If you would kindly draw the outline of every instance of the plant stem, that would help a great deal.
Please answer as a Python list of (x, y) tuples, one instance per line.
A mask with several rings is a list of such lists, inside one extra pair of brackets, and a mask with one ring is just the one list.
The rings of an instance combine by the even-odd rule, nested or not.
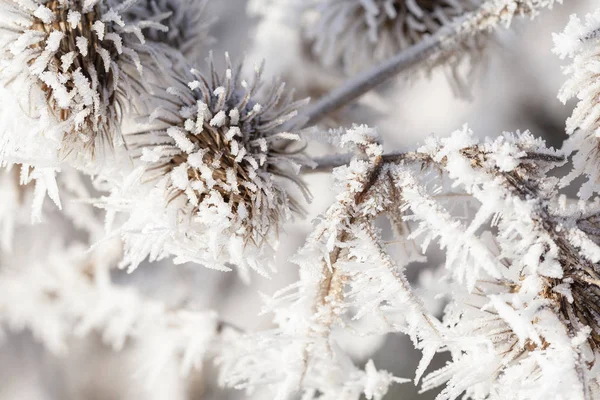
[(389, 79), (425, 61), (431, 57), (440, 57), (441, 53), (447, 54), (453, 51), (460, 51), (460, 46), (471, 37), (493, 29), (500, 25), (508, 27), (514, 15), (527, 16), (536, 16), (540, 8), (549, 7), (553, 4), (555, 0), (486, 0), (475, 10), (455, 19), (449, 24), (442, 27), (432, 35), (409, 47), (397, 54), (387, 61), (348, 80), (341, 86), (307, 107), (296, 117), (283, 126), (283, 130), (298, 130), (315, 125), (324, 117), (330, 113), (350, 103)]
[[(314, 167), (303, 170), (304, 174), (323, 172), (330, 172), (335, 168), (348, 164), (353, 159), (354, 155), (350, 153), (341, 154), (313, 159)], [(397, 164), (403, 162), (427, 162), (431, 161), (430, 155), (423, 153), (413, 151), (411, 152), (393, 152), (382, 155), (382, 164)], [(526, 152), (523, 156), (519, 158), (520, 160), (543, 161), (551, 163), (559, 163), (565, 161), (565, 157), (561, 155), (550, 154), (534, 152)], [(582, 220), (586, 218), (579, 218)]]
[(440, 31), (435, 35), (427, 38), (413, 46), (408, 48), (387, 61), (373, 68), (358, 75), (309, 106), (285, 127), (289, 130), (295, 130), (315, 125), (324, 117), (330, 113), (350, 103), (384, 82), (405, 70), (420, 63), (440, 49), (443, 35), (448, 33)]
[(434, 34), (407, 48), (390, 59), (368, 70), (361, 73), (345, 82), (341, 87), (335, 89), (308, 107), (285, 126), (285, 130), (296, 130), (314, 125), (330, 113), (353, 101), (391, 78), (412, 67), (419, 64), (443, 49), (446, 42), (460, 32), (459, 28), (467, 16), (463, 16), (452, 23), (441, 28)]

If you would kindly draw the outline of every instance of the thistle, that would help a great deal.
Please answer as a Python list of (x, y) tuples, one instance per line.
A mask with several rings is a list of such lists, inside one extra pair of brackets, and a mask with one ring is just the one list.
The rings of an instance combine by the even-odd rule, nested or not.
[[(131, 200), (131, 212), (137, 215), (136, 208), (147, 216), (141, 220), (133, 214), (129, 221), (135, 228), (126, 223), (126, 231), (145, 231), (150, 226), (168, 226), (173, 238), (183, 238), (165, 246), (171, 249), (166, 251), (218, 268), (225, 268), (225, 263), (248, 266), (263, 273), (263, 266), (255, 258), (247, 256), (246, 248), (253, 248), (262, 254), (274, 244), (277, 228), (282, 220), (290, 217), (290, 211), (300, 211), (298, 203), (290, 197), (281, 182), (281, 177), (291, 181), (304, 191), (304, 187), (296, 176), (303, 159), (293, 148), (293, 142), (300, 139), (297, 134), (282, 131), (280, 126), (296, 115), (304, 101), (292, 102), (293, 92), (286, 92), (284, 84), (263, 85), (261, 81), (261, 68), (255, 70), (254, 80), (249, 83), (241, 79), (241, 65), (233, 68), (227, 56), (227, 65), (224, 74), (218, 74), (211, 59), (207, 78), (194, 69), (177, 77), (164, 94), (157, 94), (160, 103), (149, 117), (151, 128), (126, 137), (128, 148), (144, 165), (141, 180), (152, 184), (154, 188), (149, 196)], [(147, 254), (136, 246), (136, 232), (124, 240), (130, 245), (126, 263), (134, 268)], [(146, 206), (157, 207), (155, 212), (147, 212)], [(157, 250), (159, 254), (165, 254), (165, 249)]]
[[(142, 66), (140, 62), (140, 53), (150, 53), (151, 49), (146, 44), (140, 27), (166, 28), (154, 22), (125, 23), (120, 14), (132, 5), (135, 1), (118, 2), (111, 0), (95, 0), (91, 1), (73, 0), (28, 1), (2, 0), (0, 5), (4, 26), (0, 28), (3, 44), (1, 48), (3, 78), (18, 88), (26, 87), (28, 104), (23, 106), (33, 116), (40, 118), (42, 125), (40, 129), (41, 135), (54, 138), (58, 143), (57, 148), (64, 158), (71, 155), (79, 159), (90, 160), (103, 145), (114, 146), (120, 141), (120, 120), (130, 100), (137, 98), (144, 89), (141, 80)], [(18, 136), (6, 140), (18, 142)]]
[(582, 186), (579, 194), (584, 198), (589, 198), (594, 192), (598, 192), (597, 188), (600, 181), (600, 172), (598, 168), (600, 157), (598, 134), (600, 130), (600, 121), (598, 117), (600, 110), (598, 99), (600, 91), (600, 82), (596, 66), (599, 60), (598, 49), (600, 42), (600, 9), (592, 14), (588, 14), (583, 22), (574, 14), (564, 31), (553, 36), (555, 44), (554, 52), (564, 59), (566, 57), (572, 59), (572, 64), (564, 68), (564, 73), (570, 76), (559, 93), (559, 99), (564, 103), (576, 96), (579, 101), (571, 117), (567, 119), (566, 130), (570, 137), (565, 144), (566, 151), (577, 152), (573, 159), (573, 173), (563, 179), (565, 185), (581, 174), (588, 176), (588, 182)]
[(131, 20), (157, 20), (169, 30), (151, 30), (146, 33), (146, 39), (164, 44), (169, 48), (179, 50), (187, 59), (195, 60), (200, 58), (201, 50), (214, 41), (209, 32), (213, 22), (208, 18), (206, 10), (207, 0), (184, 0), (180, 1), (170, 0), (144, 0), (138, 2), (126, 13), (126, 17)]
[[(420, 41), (425, 37), (434, 33), (453, 19), (475, 9), (481, 2), (477, 0), (461, 0), (457, 1), (441, 0), (317, 0), (312, 7), (315, 17), (308, 30), (308, 36), (314, 40), (314, 51), (325, 65), (342, 67), (346, 73), (353, 74), (368, 66), (385, 60), (402, 50)], [(474, 38), (464, 46), (472, 48), (481, 48), (481, 38)]]

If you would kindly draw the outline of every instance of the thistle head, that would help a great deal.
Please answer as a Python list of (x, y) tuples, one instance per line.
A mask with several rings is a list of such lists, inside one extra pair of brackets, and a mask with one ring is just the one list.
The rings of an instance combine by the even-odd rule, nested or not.
[(314, 50), (325, 65), (342, 67), (346, 73), (352, 74), (372, 63), (382, 62), (401, 50), (417, 43), (425, 37), (434, 33), (454, 18), (475, 9), (480, 2), (476, 0), (418, 0), (412, 1), (400, 0), (317, 0), (312, 7), (315, 16), (308, 30), (308, 36), (314, 40)]
[[(142, 69), (139, 53), (148, 51), (139, 24), (127, 24), (120, 15), (134, 1), (118, 2), (111, 0), (51, 0), (47, 1), (37, 0), (25, 2), (4, 0), (0, 5), (9, 27), (1, 32), (6, 42), (2, 47), (3, 75), (7, 81), (19, 80), (19, 86), (24, 85), (29, 88), (29, 104), (25, 108), (42, 120), (44, 135), (56, 137), (63, 156), (72, 154), (87, 159), (94, 155), (100, 145), (114, 145), (120, 137), (119, 123), (126, 104), (125, 100), (140, 93), (142, 89), (140, 76)], [(162, 28), (157, 23), (145, 23), (151, 26)]]
[[(247, 265), (259, 270), (263, 268), (259, 263), (242, 256), (246, 254), (245, 247), (252, 247), (262, 253), (273, 244), (280, 221), (299, 209), (298, 203), (289, 196), (280, 178), (295, 182), (301, 190), (305, 190), (296, 175), (303, 159), (293, 147), (299, 135), (282, 131), (282, 125), (296, 114), (303, 101), (292, 102), (293, 92), (286, 92), (284, 84), (263, 85), (261, 78), (261, 68), (256, 69), (252, 80), (248, 82), (241, 78), (242, 66), (233, 67), (227, 57), (225, 71), (219, 74), (211, 59), (207, 77), (194, 69), (177, 77), (172, 85), (162, 94), (156, 94), (160, 102), (150, 116), (151, 128), (126, 137), (129, 149), (144, 163), (144, 181), (151, 181), (154, 188), (152, 196), (156, 201), (163, 215), (175, 215), (176, 237), (180, 234), (187, 239), (178, 242), (174, 247), (190, 249), (187, 256), (201, 263), (222, 266), (224, 262)], [(143, 229), (149, 221), (144, 221), (135, 226)], [(181, 254), (176, 249), (169, 253)]]
[(134, 7), (127, 11), (126, 16), (129, 20), (157, 20), (169, 29), (165, 30), (151, 30), (146, 33), (147, 39), (167, 46), (180, 52), (189, 60), (198, 60), (202, 49), (214, 41), (209, 32), (212, 25), (212, 20), (208, 18), (206, 10), (207, 0), (143, 0), (137, 2)]

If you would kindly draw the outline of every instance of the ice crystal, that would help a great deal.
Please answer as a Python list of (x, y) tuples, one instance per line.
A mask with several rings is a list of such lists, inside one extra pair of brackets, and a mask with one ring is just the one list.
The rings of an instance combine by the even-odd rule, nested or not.
[(574, 14), (562, 33), (554, 35), (555, 46), (554, 51), (562, 58), (568, 57), (573, 60), (572, 64), (564, 69), (565, 74), (571, 75), (559, 93), (559, 99), (564, 102), (573, 97), (578, 97), (579, 101), (572, 115), (567, 121), (567, 133), (571, 135), (565, 146), (568, 150), (578, 152), (574, 158), (574, 173), (565, 178), (566, 183), (583, 173), (588, 176), (589, 182), (583, 186), (580, 193), (586, 199), (597, 191), (597, 186), (600, 182), (600, 175), (597, 166), (600, 159), (598, 138), (600, 131), (598, 95), (600, 91), (600, 81), (597, 75), (597, 64), (600, 59), (598, 52), (598, 46), (600, 42), (600, 10), (593, 14), (588, 14), (583, 22)]

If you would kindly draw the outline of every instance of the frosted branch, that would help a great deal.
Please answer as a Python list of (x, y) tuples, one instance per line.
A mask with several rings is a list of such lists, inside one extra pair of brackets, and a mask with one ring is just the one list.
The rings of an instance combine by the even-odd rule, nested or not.
[(535, 17), (541, 8), (553, 6), (554, 0), (487, 0), (476, 10), (457, 18), (451, 23), (440, 28), (437, 32), (405, 50), (379, 65), (359, 74), (308, 107), (295, 118), (283, 127), (288, 130), (312, 126), (330, 113), (350, 103), (376, 87), (399, 74), (433, 58), (442, 58), (446, 55), (459, 50), (462, 43), (470, 37), (481, 34), (492, 29), (501, 24), (509, 26), (514, 15)]

